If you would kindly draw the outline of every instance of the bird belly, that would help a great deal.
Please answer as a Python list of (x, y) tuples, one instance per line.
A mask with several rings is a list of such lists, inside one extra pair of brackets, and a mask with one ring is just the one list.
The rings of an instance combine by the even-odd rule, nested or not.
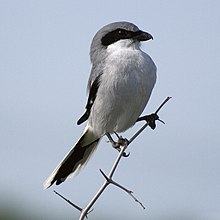
[(106, 66), (102, 75), (100, 84), (95, 101), (91, 110), (91, 114), (89, 120), (90, 124), (98, 135), (103, 135), (107, 132), (111, 133), (116, 132), (122, 132), (133, 126), (140, 115), (143, 111), (148, 101), (155, 82), (155, 74), (156, 70), (151, 66), (154, 65), (153, 60), (146, 60), (146, 57), (141, 56), (138, 52), (135, 60), (134, 54), (130, 54), (126, 56), (120, 56), (120, 59), (113, 57)]

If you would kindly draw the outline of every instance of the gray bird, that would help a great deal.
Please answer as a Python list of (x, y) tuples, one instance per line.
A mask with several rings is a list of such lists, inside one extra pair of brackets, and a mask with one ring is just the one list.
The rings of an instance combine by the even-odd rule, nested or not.
[(86, 121), (88, 122), (80, 138), (44, 183), (44, 188), (49, 188), (53, 183), (59, 184), (65, 181), (70, 174), (76, 175), (86, 164), (95, 150), (101, 138), (107, 134), (111, 134), (115, 132), (119, 133), (124, 131), (134, 125), (143, 111), (149, 99), (156, 81), (156, 67), (150, 56), (143, 52), (140, 48), (140, 42), (149, 40), (154, 38), (150, 34), (141, 30), (135, 25), (131, 23), (122, 21), (109, 24), (100, 29), (93, 38), (90, 50), (90, 57), (92, 65), (91, 73), (88, 82), (88, 100), (85, 108), (85, 112), (77, 123), (78, 125)]

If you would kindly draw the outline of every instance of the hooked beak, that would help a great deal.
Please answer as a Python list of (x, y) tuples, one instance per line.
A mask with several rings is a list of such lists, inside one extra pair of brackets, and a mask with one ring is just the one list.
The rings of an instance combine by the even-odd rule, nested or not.
[(135, 33), (135, 34), (133, 38), (139, 41), (146, 41), (152, 39), (153, 41), (153, 36), (150, 34), (146, 32), (140, 30), (136, 32)]

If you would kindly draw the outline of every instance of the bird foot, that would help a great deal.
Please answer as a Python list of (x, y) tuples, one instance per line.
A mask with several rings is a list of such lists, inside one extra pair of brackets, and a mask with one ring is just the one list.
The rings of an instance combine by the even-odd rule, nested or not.
[[(122, 138), (122, 136), (118, 136), (117, 132), (116, 134), (118, 138), (118, 140), (119, 141), (115, 142), (114, 148), (120, 152), (121, 148), (121, 146), (128, 146), (129, 142), (126, 138)], [(128, 157), (130, 155), (130, 151), (127, 155), (126, 152), (123, 152), (122, 156), (124, 157)]]
[[(121, 146), (128, 146), (129, 142), (126, 138), (123, 138), (120, 136), (115, 132), (114, 132), (118, 139), (118, 141), (117, 142), (113, 140), (113, 139), (109, 133), (106, 133), (106, 135), (111, 143), (112, 143), (113, 148), (114, 148), (120, 152), (121, 148)], [(124, 157), (128, 157), (130, 154), (131, 153), (126, 154), (124, 151), (122, 156)]]
[(158, 120), (164, 123), (164, 122), (160, 120), (158, 115), (156, 113), (152, 113), (152, 114), (140, 117), (136, 120), (138, 121), (136, 122), (145, 120), (151, 128), (151, 129), (155, 129), (156, 128), (156, 124), (155, 121)]

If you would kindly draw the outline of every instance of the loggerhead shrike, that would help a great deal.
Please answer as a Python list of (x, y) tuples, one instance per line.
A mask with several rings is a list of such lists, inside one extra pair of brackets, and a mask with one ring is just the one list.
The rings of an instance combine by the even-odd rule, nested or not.
[(86, 121), (87, 124), (81, 136), (77, 142), (44, 183), (44, 188), (49, 188), (53, 183), (59, 184), (65, 181), (70, 174), (76, 175), (86, 164), (95, 150), (100, 140), (104, 135), (116, 132), (122, 132), (134, 125), (143, 111), (149, 99), (156, 80), (156, 67), (150, 56), (143, 52), (140, 48), (140, 42), (149, 40), (154, 38), (150, 34), (141, 30), (135, 25), (131, 23), (122, 21), (109, 24), (100, 29), (93, 38), (90, 50), (90, 57), (92, 65), (91, 73), (88, 82), (88, 100), (85, 108), (85, 112), (77, 122), (78, 125)]

